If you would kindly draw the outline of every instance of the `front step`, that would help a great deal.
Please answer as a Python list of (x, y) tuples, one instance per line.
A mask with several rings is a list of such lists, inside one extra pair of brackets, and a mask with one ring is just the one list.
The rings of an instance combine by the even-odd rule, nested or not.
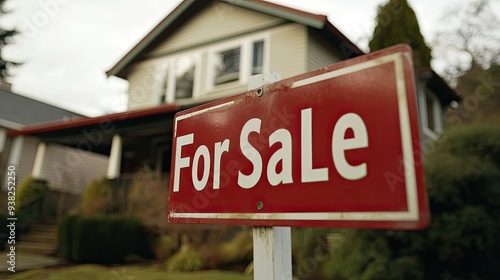
[(57, 229), (56, 225), (37, 224), (33, 224), (32, 226), (31, 224), (29, 231), (30, 233), (35, 232), (42, 232), (57, 233)]
[(31, 232), (26, 234), (21, 235), (19, 239), (20, 241), (35, 242), (49, 244), (55, 244), (57, 241), (57, 233), (51, 233), (35, 232)]
[(24, 242), (19, 242), (16, 246), (16, 252), (21, 252), (34, 254), (45, 255), (50, 255), (54, 253), (56, 249), (55, 245), (51, 244), (47, 244), (35, 242), (31, 242), (23, 241)]
[(21, 252), (35, 254), (45, 255), (49, 255), (53, 254), (56, 250), (57, 244), (57, 229), (56, 225), (50, 225), (36, 224), (30, 226), (29, 232), (19, 236), (19, 239), (16, 243), (16, 251)]

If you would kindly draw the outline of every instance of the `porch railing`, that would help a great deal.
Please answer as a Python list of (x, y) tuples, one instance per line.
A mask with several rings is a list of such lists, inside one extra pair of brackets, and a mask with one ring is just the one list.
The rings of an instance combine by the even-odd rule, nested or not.
[(168, 199), (168, 190), (169, 174), (162, 174), (158, 175), (149, 173), (133, 173), (131, 174), (123, 174), (118, 178), (110, 181), (110, 204), (107, 212), (111, 214), (118, 214), (136, 217), (142, 220), (146, 225), (153, 226), (161, 226), (166, 224), (167, 207)]

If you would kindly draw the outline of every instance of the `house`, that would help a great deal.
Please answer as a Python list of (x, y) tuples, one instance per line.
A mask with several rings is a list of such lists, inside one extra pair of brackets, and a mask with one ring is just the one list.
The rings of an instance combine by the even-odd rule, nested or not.
[(446, 114), (445, 113), (446, 107), (451, 106), (455, 103), (460, 101), (461, 99), (454, 90), (450, 88), (448, 84), (436, 73), (431, 68), (421, 68), (416, 70), (417, 84), (417, 99), (419, 110), (420, 127), (422, 142), (428, 142), (437, 140), (440, 134), (444, 131), (446, 122), (445, 118)]
[[(107, 178), (116, 180), (130, 178), (128, 174), (146, 173), (166, 180), (170, 171), (172, 125), (175, 112), (190, 107), (247, 91), (248, 76), (276, 71), (284, 79), (343, 60), (362, 55), (362, 51), (329, 22), (326, 16), (313, 14), (263, 1), (239, 1), (221, 0), (205, 1), (185, 0), (107, 72), (107, 76), (116, 76), (129, 81), (129, 99), (127, 112), (92, 118), (82, 118), (30, 126), (8, 132), (11, 137), (35, 136), (40, 142), (36, 160), (35, 173), (51, 183), (54, 178), (46, 167), (50, 163), (46, 156), (46, 146), (66, 146), (72, 153), (61, 166), (60, 172), (71, 177), (74, 169), (81, 169), (79, 154), (88, 153), (109, 157), (105, 171)], [(442, 108), (460, 99), (437, 74), (428, 68), (417, 72), (418, 96), (423, 135), (434, 140), (443, 129), (443, 115)]]
[(5, 182), (4, 173), (8, 164), (14, 164), (17, 169), (17, 176), (22, 179), (32, 171), (34, 157), (38, 140), (34, 137), (26, 136), (28, 137), (18, 138), (16, 142), (11, 137), (7, 137), (7, 130), (19, 130), (26, 126), (57, 121), (66, 121), (75, 118), (82, 117), (79, 114), (44, 103), (21, 95), (16, 94), (10, 91), (10, 87), (0, 87), (0, 182)]

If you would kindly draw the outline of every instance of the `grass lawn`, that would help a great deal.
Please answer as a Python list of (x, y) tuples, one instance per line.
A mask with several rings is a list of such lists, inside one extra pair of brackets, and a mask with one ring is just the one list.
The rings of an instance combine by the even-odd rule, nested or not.
[(99, 265), (87, 265), (78, 265), (61, 268), (48, 268), (8, 274), (4, 274), (0, 275), (0, 279), (33, 280), (144, 280), (234, 280), (252, 280), (253, 276), (244, 275), (240, 273), (213, 270), (187, 273), (170, 273), (153, 266), (148, 267), (131, 265), (125, 266), (108, 267)]

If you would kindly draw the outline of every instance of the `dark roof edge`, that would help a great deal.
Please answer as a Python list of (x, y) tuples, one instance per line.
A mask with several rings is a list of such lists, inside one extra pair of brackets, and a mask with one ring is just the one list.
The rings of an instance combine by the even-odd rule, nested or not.
[(448, 104), (449, 104), (453, 101), (460, 102), (462, 98), (455, 90), (451, 88), (447, 82), (430, 67), (423, 67), (416, 70), (417, 74), (422, 77), (427, 79), (427, 85), (435, 90), (437, 94), (441, 96), (441, 100)]
[(115, 75), (120, 77), (120, 71), (123, 70), (124, 66), (129, 63), (150, 43), (164, 30), (186, 10), (189, 6), (195, 2), (195, 0), (184, 0), (170, 13), (158, 24), (143, 38), (122, 58), (109, 70), (106, 73), (108, 77)]

